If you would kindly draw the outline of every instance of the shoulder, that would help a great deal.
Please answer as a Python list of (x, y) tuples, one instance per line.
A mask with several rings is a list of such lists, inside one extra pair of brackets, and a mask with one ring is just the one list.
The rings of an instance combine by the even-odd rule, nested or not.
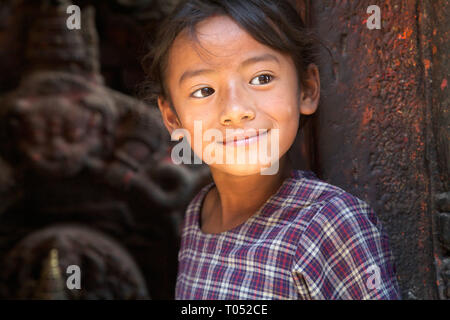
[[(309, 287), (308, 296), (325, 299), (353, 298), (357, 299), (376, 298), (398, 298), (398, 290), (395, 277), (395, 269), (392, 255), (389, 248), (388, 239), (375, 213), (367, 203), (343, 190), (328, 184), (322, 185), (317, 189), (329, 191), (317, 193), (316, 201), (317, 209), (309, 215), (307, 224), (301, 236), (295, 257), (294, 274), (300, 275)], [(367, 284), (374, 269), (378, 271), (382, 280), (380, 287), (376, 290), (370, 290)]]
[(282, 195), (285, 199), (285, 205), (295, 207), (302, 208), (308, 206), (321, 206), (337, 196), (347, 192), (338, 187), (321, 180), (311, 171), (306, 171), (296, 170), (292, 172), (291, 176), (288, 180), (287, 186), (284, 190)]
[(327, 199), (321, 203), (320, 207), (310, 221), (307, 229), (304, 234), (305, 238), (317, 235), (317, 233), (321, 233), (330, 235), (334, 234), (343, 241), (351, 237), (361, 237), (368, 236), (368, 230), (377, 234), (383, 230), (380, 222), (372, 208), (365, 202), (347, 192), (340, 192)]
[[(322, 250), (332, 248), (331, 244), (338, 249), (338, 242), (341, 246), (349, 245), (349, 241), (354, 241), (365, 238), (385, 236), (381, 224), (372, 208), (364, 201), (338, 187), (320, 180), (314, 176), (310, 176), (308, 179), (304, 179), (302, 183), (310, 185), (307, 200), (311, 206), (315, 207), (315, 210), (311, 210), (308, 216), (303, 218), (306, 222), (306, 226), (302, 234), (299, 251), (304, 250), (313, 246), (319, 246)], [(298, 198), (305, 198), (305, 194)]]
[(355, 220), (363, 224), (369, 224), (381, 229), (381, 226), (376, 215), (367, 203), (353, 195), (338, 187), (330, 184), (317, 178), (314, 173), (307, 171), (302, 171), (296, 170), (289, 188), (286, 205), (299, 209), (307, 208), (315, 210), (309, 210), (309, 215), (301, 217), (308, 222), (308, 230), (316, 226), (321, 228), (325, 227), (332, 228), (345, 227), (347, 223), (355, 222)]

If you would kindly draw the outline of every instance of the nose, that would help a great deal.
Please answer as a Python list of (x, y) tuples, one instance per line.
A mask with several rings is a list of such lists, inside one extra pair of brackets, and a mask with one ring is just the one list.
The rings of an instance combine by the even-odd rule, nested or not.
[(229, 126), (233, 124), (238, 125), (245, 121), (252, 121), (255, 117), (255, 113), (252, 102), (251, 98), (247, 92), (242, 88), (237, 85), (230, 85), (224, 93), (225, 97), (223, 97), (222, 102), (223, 108), (222, 112), (220, 116), (220, 123), (226, 126)]

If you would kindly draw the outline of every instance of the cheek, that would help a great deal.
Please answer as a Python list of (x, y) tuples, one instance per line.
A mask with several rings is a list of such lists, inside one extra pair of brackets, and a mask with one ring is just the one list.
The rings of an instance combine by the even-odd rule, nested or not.
[(267, 98), (264, 102), (266, 114), (274, 121), (275, 127), (279, 129), (279, 145), (280, 153), (287, 151), (291, 146), (295, 139), (298, 131), (300, 113), (299, 112), (299, 107), (296, 100), (296, 94), (292, 94), (292, 91), (288, 90), (280, 90), (277, 94)]
[(276, 122), (281, 127), (286, 125), (290, 125), (295, 119), (298, 121), (300, 115), (299, 110), (299, 105), (297, 100), (296, 93), (281, 84), (279, 87), (279, 89), (266, 95), (261, 96), (260, 100), (260, 104), (263, 108), (264, 112)]
[[(197, 155), (201, 155), (202, 150), (204, 146), (203, 140), (204, 132), (208, 129), (207, 122), (203, 119), (194, 115), (193, 115), (188, 118), (180, 119), (183, 128), (185, 132), (185, 137), (192, 149)], [(202, 146), (198, 145), (198, 142), (202, 142)]]
[(208, 129), (213, 128), (217, 128), (217, 121), (218, 117), (211, 112), (206, 111), (204, 110), (209, 108), (203, 108), (196, 110), (194, 108), (190, 108), (190, 113), (185, 113), (179, 114), (182, 128), (188, 131), (192, 138), (197, 134), (201, 134)]
[(299, 123), (298, 118), (293, 118), (285, 125), (281, 126), (279, 133), (280, 137), (278, 138), (280, 139), (279, 143), (280, 154), (286, 152), (291, 147), (294, 142), (298, 132), (298, 127)]

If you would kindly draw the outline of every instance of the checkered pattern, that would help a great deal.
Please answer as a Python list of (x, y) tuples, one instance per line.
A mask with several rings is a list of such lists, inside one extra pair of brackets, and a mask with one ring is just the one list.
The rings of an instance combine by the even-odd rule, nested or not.
[(338, 188), (319, 180), (312, 172), (293, 170), (275, 194), (271, 196), (255, 215), (239, 226), (219, 234), (206, 234), (201, 231), (199, 223), (201, 207), (206, 194), (215, 184), (211, 183), (201, 190), (188, 206), (183, 226), (176, 291), (176, 299), (358, 299), (400, 299), (393, 258), (390, 251), (387, 238), (377, 217), (366, 203)]

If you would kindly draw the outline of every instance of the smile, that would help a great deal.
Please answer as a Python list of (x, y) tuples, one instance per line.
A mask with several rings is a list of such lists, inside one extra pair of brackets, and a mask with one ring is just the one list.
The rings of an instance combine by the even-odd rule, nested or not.
[(255, 132), (251, 135), (247, 135), (243, 134), (230, 137), (221, 142), (220, 143), (225, 146), (246, 146), (252, 144), (262, 138), (266, 136), (270, 130), (271, 129), (262, 131), (264, 130)]

